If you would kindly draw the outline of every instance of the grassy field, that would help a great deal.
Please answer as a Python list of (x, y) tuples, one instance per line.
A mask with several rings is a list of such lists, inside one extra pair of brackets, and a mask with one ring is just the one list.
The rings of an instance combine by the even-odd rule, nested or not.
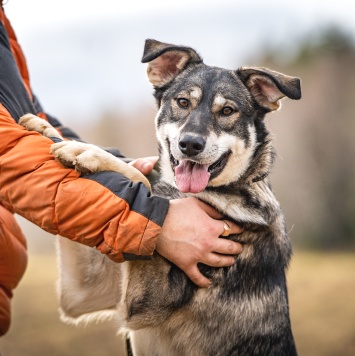
[(288, 274), (289, 294), (291, 313), (291, 319), (297, 346), (300, 355), (313, 356), (355, 356), (355, 254), (333, 253), (302, 253), (296, 251)]
[[(291, 267), (288, 273), (291, 317), (299, 355), (320, 356), (330, 355), (339, 356), (355, 355), (355, 254), (325, 253), (308, 253), (296, 251)], [(81, 328), (65, 325), (58, 320), (57, 303), (54, 286), (57, 272), (54, 255), (32, 255), (28, 269), (24, 279), (16, 291), (13, 306), (13, 322), (11, 330), (6, 336), (0, 339), (0, 351), (2, 356), (89, 356), (124, 355), (121, 339), (116, 336), (116, 325), (109, 323)]]

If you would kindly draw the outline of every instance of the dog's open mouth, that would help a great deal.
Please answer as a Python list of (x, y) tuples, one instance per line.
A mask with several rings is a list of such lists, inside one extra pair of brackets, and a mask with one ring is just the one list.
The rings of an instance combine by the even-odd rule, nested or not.
[(175, 172), (175, 178), (177, 186), (180, 191), (184, 193), (198, 193), (204, 190), (207, 186), (209, 181), (214, 178), (218, 176), (222, 171), (227, 163), (229, 157), (231, 153), (230, 151), (226, 151), (217, 161), (211, 165), (204, 165), (188, 160), (183, 160), (179, 161), (175, 159), (172, 155), (170, 157), (174, 172)]

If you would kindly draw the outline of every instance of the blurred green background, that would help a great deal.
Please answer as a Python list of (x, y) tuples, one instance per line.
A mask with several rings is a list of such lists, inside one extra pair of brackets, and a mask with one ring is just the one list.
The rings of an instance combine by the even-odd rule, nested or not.
[[(172, 5), (157, 1), (143, 2), (133, 1), (128, 10), (119, 9), (116, 2), (107, 0), (98, 5), (91, 1), (76, 1), (47, 5), (41, 1), (15, 0), (4, 7), (14, 19), (13, 24), (27, 55), (34, 85), (41, 100), (48, 112), (58, 115), (64, 124), (75, 129), (86, 141), (102, 145), (119, 147), (129, 158), (157, 154), (154, 126), (155, 104), (151, 96), (152, 89), (145, 79), (144, 66), (139, 63), (145, 38), (152, 37), (163, 41), (188, 45), (197, 49), (209, 64), (234, 68), (244, 65), (264, 66), (302, 79), (303, 98), (299, 101), (284, 100), (281, 110), (267, 117), (268, 126), (273, 133), (278, 156), (271, 179), (275, 193), (282, 204), (294, 249), (294, 257), (288, 274), (291, 316), (299, 355), (355, 355), (355, 78), (355, 21), (351, 21), (355, 6), (346, 1), (331, 5), (301, 1), (252, 1), (246, 2), (222, 1), (217, 4), (199, 1)], [(0, 339), (1, 356), (44, 355), (124, 355), (120, 338), (116, 334), (117, 326), (112, 323), (81, 328), (65, 325), (59, 321), (54, 287), (57, 273), (53, 238), (18, 216), (29, 243), (29, 266), (23, 281), (15, 292), (12, 327), (8, 335)], [(40, 9), (58, 14), (52, 20), (39, 13)], [(21, 17), (27, 4), (31, 3), (31, 17)], [(59, 11), (66, 3), (68, 8), (64, 14)], [(98, 13), (89, 12), (96, 5)], [(104, 15), (105, 8), (111, 16)]]

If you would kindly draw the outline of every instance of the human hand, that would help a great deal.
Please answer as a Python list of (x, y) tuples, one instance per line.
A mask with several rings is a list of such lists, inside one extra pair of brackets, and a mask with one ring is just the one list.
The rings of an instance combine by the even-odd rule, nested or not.
[(128, 164), (132, 166), (141, 172), (142, 174), (146, 175), (150, 174), (158, 160), (158, 156), (148, 156), (150, 157), (139, 158), (132, 161), (128, 163)]
[[(158, 237), (156, 248), (157, 252), (173, 263), (186, 273), (186, 274), (194, 283), (200, 287), (207, 287), (212, 283), (209, 279), (202, 275), (196, 264), (200, 262), (213, 267), (218, 267), (231, 266), (235, 260), (233, 255), (238, 254), (242, 251), (242, 245), (227, 239), (219, 238), (224, 231), (224, 225), (223, 216), (210, 206), (195, 198), (190, 197), (181, 199), (171, 200), (169, 209), (160, 234)], [(230, 229), (230, 234), (237, 234), (242, 232), (241, 228), (232, 222), (228, 221)]]

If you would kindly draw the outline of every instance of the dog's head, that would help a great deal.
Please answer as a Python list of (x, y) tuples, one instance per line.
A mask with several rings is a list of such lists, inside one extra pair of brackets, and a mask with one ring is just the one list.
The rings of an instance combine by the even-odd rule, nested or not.
[(218, 186), (227, 185), (238, 180), (246, 171), (249, 166), (258, 146), (265, 141), (267, 133), (263, 120), (266, 113), (278, 109), (282, 98), (286, 96), (292, 99), (301, 98), (300, 80), (265, 68), (243, 68), (236, 70), (229, 70), (205, 65), (199, 55), (192, 48), (162, 43), (154, 40), (146, 40), (142, 63), (148, 63), (147, 72), (149, 80), (153, 84), (159, 109), (156, 119), (157, 133), (162, 163), (162, 179), (176, 185), (182, 193), (197, 193), (202, 191), (208, 186)]

